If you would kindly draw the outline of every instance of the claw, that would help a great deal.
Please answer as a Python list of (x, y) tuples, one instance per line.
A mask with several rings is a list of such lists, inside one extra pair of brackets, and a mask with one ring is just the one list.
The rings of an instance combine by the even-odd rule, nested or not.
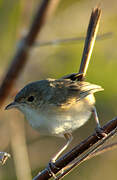
[(101, 139), (99, 138), (103, 138), (107, 136), (107, 135), (104, 131), (102, 127), (101, 129), (101, 125), (100, 125), (98, 117), (97, 112), (95, 107), (93, 107), (92, 114), (93, 112), (94, 118), (95, 120), (97, 125), (95, 130), (98, 138)]
[(102, 138), (107, 137), (107, 135), (104, 131), (103, 128), (102, 128), (98, 126), (97, 126), (95, 130), (98, 138), (100, 138), (104, 137)]
[(48, 164), (47, 170), (48, 170), (49, 175), (55, 178), (56, 180), (56, 176), (54, 172), (53, 173), (53, 169), (58, 170), (59, 170), (59, 168), (55, 166), (54, 162), (52, 161), (51, 160)]
[(72, 140), (72, 135), (69, 133), (65, 133), (64, 136), (67, 141), (65, 145), (58, 151), (60, 152), (57, 152), (53, 158), (52, 158), (48, 164), (47, 169), (48, 172), (50, 176), (55, 178), (56, 179), (57, 178), (54, 172), (56, 172), (60, 171), (60, 168), (58, 167), (56, 167), (55, 162), (57, 159), (62, 153), (63, 152), (64, 152), (67, 147), (68, 147)]

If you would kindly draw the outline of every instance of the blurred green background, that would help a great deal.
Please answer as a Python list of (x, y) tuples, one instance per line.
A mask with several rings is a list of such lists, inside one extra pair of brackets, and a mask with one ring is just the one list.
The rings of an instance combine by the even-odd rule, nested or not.
[[(55, 46), (40, 47), (35, 47), (31, 50), (28, 62), (17, 81), (12, 92), (2, 108), (0, 114), (0, 151), (6, 151), (10, 153), (12, 157), (7, 162), (4, 166), (0, 166), (0, 180), (31, 180), (31, 175), (35, 176), (38, 172), (44, 168), (50, 159), (58, 150), (64, 142), (64, 139), (52, 137), (40, 137), (39, 133), (32, 129), (24, 119), (23, 115), (15, 110), (6, 112), (3, 107), (13, 100), (13, 98), (19, 89), (29, 82), (44, 79), (49, 77), (54, 78), (59, 78), (70, 73), (77, 72), (78, 70), (83, 50), (84, 42), (83, 42), (72, 43)], [(103, 0), (101, 4), (102, 11), (102, 15), (98, 34), (102, 34), (108, 32), (112, 32), (113, 36), (104, 40), (96, 41), (87, 74), (87, 81), (101, 85), (105, 90), (96, 94), (97, 101), (96, 105), (102, 126), (103, 124), (117, 115), (117, 49), (117, 1), (113, 0)], [(0, 0), (0, 79), (1, 83), (10, 62), (18, 46), (18, 43), (21, 38), (28, 30), (33, 18), (38, 5), (42, 1), (36, 0)], [(61, 0), (53, 16), (47, 22), (37, 40), (44, 41), (65, 38), (85, 36), (92, 8), (96, 6), (99, 2), (98, 0)], [(111, 151), (85, 162), (63, 179), (99, 180), (97, 179), (115, 180), (117, 179), (117, 175), (116, 171), (117, 167), (117, 149)], [(69, 149), (92, 133), (96, 125), (92, 117), (86, 124), (74, 133), (74, 139)]]

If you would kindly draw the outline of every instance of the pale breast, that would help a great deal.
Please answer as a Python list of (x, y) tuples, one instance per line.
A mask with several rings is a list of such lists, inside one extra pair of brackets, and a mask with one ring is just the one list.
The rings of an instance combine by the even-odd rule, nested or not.
[(89, 118), (90, 117), (93, 105), (95, 102), (94, 96), (91, 94), (81, 100), (76, 102), (70, 106), (69, 105), (65, 107), (60, 106), (56, 107), (51, 105), (49, 105), (42, 110), (42, 109), (37, 112), (37, 111), (31, 108), (26, 106), (22, 108), (21, 106), (20, 109), (24, 114), (26, 118), (29, 122), (31, 126), (40, 132), (40, 134), (47, 135), (64, 136), (62, 135), (66, 132), (71, 132), (83, 125)]
[[(40, 111), (38, 115), (38, 116), (35, 117), (35, 119), (32, 124), (33, 124), (33, 128), (34, 127), (40, 131), (40, 133), (48, 135), (62, 136), (65, 132), (71, 132), (75, 130), (84, 124), (89, 118), (91, 114), (93, 105), (94, 105), (95, 101), (95, 99), (93, 95), (91, 94), (85, 98), (79, 101), (73, 105), (67, 108), (63, 107), (53, 108), (48, 106), (48, 108), (44, 111)], [(37, 127), (38, 125), (38, 129)]]

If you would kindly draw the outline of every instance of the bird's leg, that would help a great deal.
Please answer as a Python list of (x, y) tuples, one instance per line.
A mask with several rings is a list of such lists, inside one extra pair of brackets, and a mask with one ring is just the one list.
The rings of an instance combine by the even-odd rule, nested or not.
[(99, 137), (100, 137), (100, 135), (104, 137), (108, 135), (103, 131), (103, 129), (101, 127), (97, 113), (96, 108), (97, 107), (93, 107), (92, 113), (96, 122), (96, 132)]
[[(103, 130), (103, 129), (100, 124), (96, 109), (96, 107), (93, 107), (92, 113), (96, 122), (96, 132), (98, 137), (102, 136), (100, 137), (106, 137), (107, 135)], [(65, 169), (66, 170), (75, 164), (78, 160), (76, 159), (74, 160), (61, 170), (63, 173)]]
[(69, 133), (65, 133), (64, 136), (67, 141), (63, 147), (57, 152), (51, 160), (53, 163), (54, 163), (59, 156), (65, 151), (71, 142), (73, 138), (71, 134)]
[(64, 136), (67, 141), (63, 147), (53, 156), (48, 165), (48, 168), (47, 168), (50, 174), (55, 178), (56, 178), (56, 176), (53, 172), (52, 169), (60, 169), (58, 168), (54, 165), (54, 164), (57, 159), (67, 148), (71, 142), (73, 138), (72, 134), (68, 133), (65, 133)]

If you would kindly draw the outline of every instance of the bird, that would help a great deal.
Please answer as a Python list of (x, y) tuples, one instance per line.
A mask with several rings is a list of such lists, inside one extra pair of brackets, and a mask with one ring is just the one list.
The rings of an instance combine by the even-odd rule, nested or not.
[(14, 99), (14, 101), (6, 106), (6, 110), (10, 109), (15, 108), (22, 112), (29, 123), (33, 128), (39, 131), (40, 135), (63, 137), (66, 139), (66, 143), (56, 154), (51, 160), (51, 163), (54, 163), (64, 150), (68, 147), (71, 142), (73, 138), (72, 133), (87, 122), (93, 112), (96, 121), (96, 125), (97, 129), (101, 132), (101, 128), (97, 114), (95, 106), (95, 100), (94, 93), (103, 90), (102, 86), (97, 85), (87, 82), (79, 80), (81, 75), (82, 74), (75, 73), (63, 77), (59, 79), (53, 79), (49, 78), (44, 80), (35, 81), (28, 84), (18, 92)]

